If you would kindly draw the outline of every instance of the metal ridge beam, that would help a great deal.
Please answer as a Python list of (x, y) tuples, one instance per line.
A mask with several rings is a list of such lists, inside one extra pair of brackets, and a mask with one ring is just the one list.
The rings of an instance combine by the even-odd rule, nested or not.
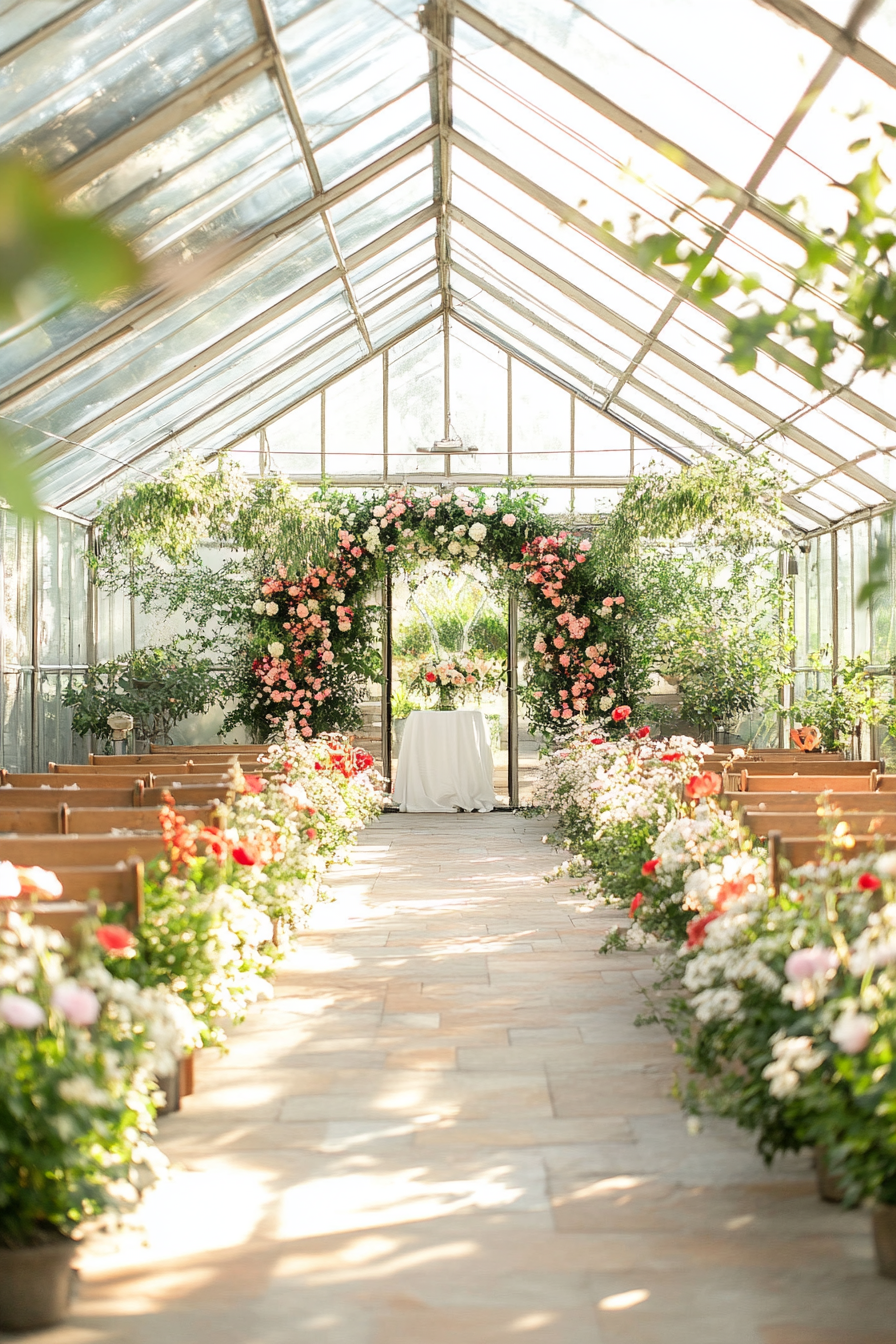
[[(351, 195), (357, 189), (423, 148), (438, 137), (438, 126), (429, 126), (348, 178), (249, 232), (220, 248), (212, 274), (216, 274), (233, 265), (263, 243), (290, 231)], [(138, 296), (130, 305), (79, 340), (60, 350), (43, 362), (0, 388), (0, 411), (7, 409), (58, 373), (89, 357), (100, 346), (109, 344), (132, 328), (134, 323), (146, 320), (154, 312), (172, 301), (172, 290), (163, 284), (148, 293)], [(209, 272), (200, 259), (196, 264), (198, 289), (208, 278)], [(186, 292), (179, 286), (174, 291), (177, 300), (185, 301), (193, 291)], [(184, 274), (189, 277), (189, 269), (184, 267)]]
[(131, 155), (178, 126), (193, 115), (223, 98), (263, 71), (272, 67), (272, 52), (267, 41), (260, 40), (220, 62), (167, 98), (130, 125), (66, 162), (51, 175), (57, 190), (64, 196), (70, 195)]

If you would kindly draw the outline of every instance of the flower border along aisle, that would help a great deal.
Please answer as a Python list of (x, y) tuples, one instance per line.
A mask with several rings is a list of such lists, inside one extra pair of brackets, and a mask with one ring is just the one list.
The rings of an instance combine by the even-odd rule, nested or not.
[[(877, 1200), (876, 1230), (896, 1222), (896, 853), (873, 852), (850, 858), (854, 842), (843, 819), (831, 816), (826, 860), (787, 872), (776, 892), (769, 887), (767, 849), (741, 826), (719, 798), (723, 781), (699, 767), (704, 748), (686, 738), (654, 743), (638, 737), (610, 745), (582, 730), (549, 757), (540, 786), (539, 805), (560, 814), (557, 839), (576, 856), (557, 872), (588, 875), (587, 894), (627, 908), (633, 924), (610, 935), (603, 950), (660, 940), (657, 1017), (674, 1033), (676, 1050), (688, 1066), (689, 1078), (678, 1085), (685, 1110), (729, 1116), (757, 1135), (758, 1148), (769, 1162), (776, 1153), (810, 1146), (820, 1149), (848, 1204)], [(896, 1265), (878, 1233), (880, 1271), (896, 1277)]]
[(601, 561), (589, 538), (568, 530), (552, 531), (555, 523), (542, 512), (539, 495), (510, 485), (492, 498), (479, 488), (438, 492), (400, 487), (359, 498), (330, 491), (321, 497), (342, 522), (327, 563), (295, 575), (284, 561), (261, 585), (253, 610), (259, 622), (245, 656), (239, 703), (224, 726), (242, 723), (264, 736), (291, 724), (305, 738), (337, 725), (345, 731), (359, 724), (358, 703), (380, 670), (373, 622), (378, 610), (368, 602), (386, 571), (410, 570), (433, 558), (457, 572), (472, 565), (489, 568), (497, 585), (521, 596), (521, 647), (528, 652), (530, 670), (520, 691), (535, 730), (551, 735), (576, 715), (605, 712), (624, 699), (633, 700), (640, 672), (632, 655), (633, 604), (615, 577), (600, 573)]

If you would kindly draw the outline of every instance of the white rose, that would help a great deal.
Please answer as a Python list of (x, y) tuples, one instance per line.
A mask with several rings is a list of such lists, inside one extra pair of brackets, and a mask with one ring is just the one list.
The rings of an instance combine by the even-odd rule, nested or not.
[(448, 545), (448, 550), (451, 555), (459, 555), (462, 551), (462, 547), (458, 541), (451, 541)]
[(278, 612), (278, 608), (277, 604), (273, 602), (268, 602), (265, 607), (265, 611), (267, 615), (272, 616), (276, 615)]
[(441, 525), (436, 528), (437, 535), (442, 535), (445, 531), (445, 526)]
[(381, 518), (385, 515), (386, 511), (385, 507), (380, 505), (381, 506), (376, 506), (373, 510), (373, 516), (377, 518)]
[(266, 604), (261, 600), (256, 600), (253, 604), (252, 610), (258, 615), (265, 614), (266, 608)]
[(875, 1021), (868, 1015), (857, 1012), (845, 1011), (830, 1030), (830, 1039), (847, 1054), (857, 1054), (865, 1049), (870, 1039)]
[(466, 535), (467, 530), (464, 525), (458, 525), (453, 529), (454, 535), (458, 537), (462, 537)]
[(487, 535), (487, 528), (481, 523), (478, 522), (471, 525), (469, 532), (471, 539), (477, 542), (481, 542)]
[(599, 702), (599, 707), (601, 711), (605, 712), (610, 709), (613, 700), (607, 696), (603, 696)]
[(283, 654), (285, 646), (276, 640), (268, 645), (268, 650), (272, 657), (279, 658)]

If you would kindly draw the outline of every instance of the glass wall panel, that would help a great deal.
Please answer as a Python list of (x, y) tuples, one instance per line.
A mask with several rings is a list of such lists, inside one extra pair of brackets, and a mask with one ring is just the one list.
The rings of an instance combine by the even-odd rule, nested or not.
[(504, 352), (469, 329), (457, 323), (450, 323), (449, 414), (454, 431), (461, 436), (466, 444), (475, 444), (479, 452), (453, 459), (459, 471), (503, 477), (507, 471), (508, 409), (507, 387), (508, 359)]
[[(611, 476), (628, 477), (631, 465), (632, 437), (630, 433), (580, 400), (576, 400), (575, 409), (575, 444), (574, 467), (576, 476)], [(584, 496), (577, 488), (576, 495), (577, 508)]]
[(442, 472), (444, 459), (440, 456), (417, 455), (417, 445), (428, 445), (444, 436), (444, 342), (441, 323), (415, 333), (393, 347), (388, 356), (388, 457), (390, 473)]
[(511, 360), (511, 458), (513, 475), (571, 476), (571, 399), (568, 393), (517, 360)]
[(342, 475), (374, 474), (381, 477), (383, 468), (383, 359), (377, 357), (328, 387), (324, 404), (325, 472), (336, 478)]

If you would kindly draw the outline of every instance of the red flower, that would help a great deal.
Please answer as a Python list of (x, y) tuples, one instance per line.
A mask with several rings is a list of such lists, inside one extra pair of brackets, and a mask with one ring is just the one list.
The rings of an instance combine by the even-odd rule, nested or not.
[(653, 876), (660, 863), (660, 858), (655, 858), (645, 862), (642, 866), (641, 873), (645, 876)]
[(669, 752), (671, 753), (666, 753), (661, 756), (661, 761), (672, 762), (676, 762), (684, 758), (683, 757), (684, 753), (680, 752)]
[(594, 745), (600, 745), (604, 743), (604, 739), (601, 737), (597, 737), (590, 739), (590, 743)]
[(687, 948), (691, 949), (700, 947), (704, 944), (708, 924), (719, 917), (717, 912), (712, 912), (691, 921), (687, 926)]
[(624, 706), (617, 706), (612, 712), (612, 718), (614, 722), (621, 722), (627, 720), (631, 714), (631, 708), (623, 705)]
[(308, 839), (312, 841), (317, 838), (317, 830), (313, 827), (307, 827), (306, 830), (306, 835)]
[(869, 873), (862, 873), (857, 880), (857, 885), (861, 890), (872, 891), (880, 889), (882, 883), (877, 877)]
[(633, 917), (635, 912), (640, 906), (643, 903), (644, 899), (643, 893), (638, 892), (630, 903), (629, 912), (629, 917)]
[(685, 785), (685, 794), (690, 799), (703, 798), (722, 792), (722, 779), (720, 775), (710, 772), (704, 773), (692, 776)]
[(425, 674), (425, 679), (427, 682), (434, 683), (436, 680), (436, 675), (433, 671)]
[(248, 842), (243, 842), (233, 848), (232, 853), (233, 859), (242, 866), (255, 866), (258, 861), (257, 855), (248, 844)]
[(228, 844), (221, 830), (216, 827), (206, 827), (200, 831), (199, 838), (204, 842), (207, 852), (213, 856), (218, 863), (223, 863), (227, 857), (229, 850)]
[(136, 938), (128, 929), (121, 925), (115, 924), (100, 925), (96, 932), (96, 940), (106, 952), (115, 955), (122, 953), (136, 944)]
[(725, 910), (731, 900), (741, 898), (749, 888), (755, 884), (755, 879), (751, 874), (746, 877), (731, 879), (722, 883), (714, 902), (715, 909), (721, 912)]
[(360, 750), (355, 752), (355, 767), (357, 772), (362, 772), (372, 767), (374, 763), (373, 757), (368, 753)]
[(264, 785), (264, 780), (258, 776), (249, 774), (243, 776), (244, 784), (244, 792), (255, 794), (259, 794), (263, 791)]

